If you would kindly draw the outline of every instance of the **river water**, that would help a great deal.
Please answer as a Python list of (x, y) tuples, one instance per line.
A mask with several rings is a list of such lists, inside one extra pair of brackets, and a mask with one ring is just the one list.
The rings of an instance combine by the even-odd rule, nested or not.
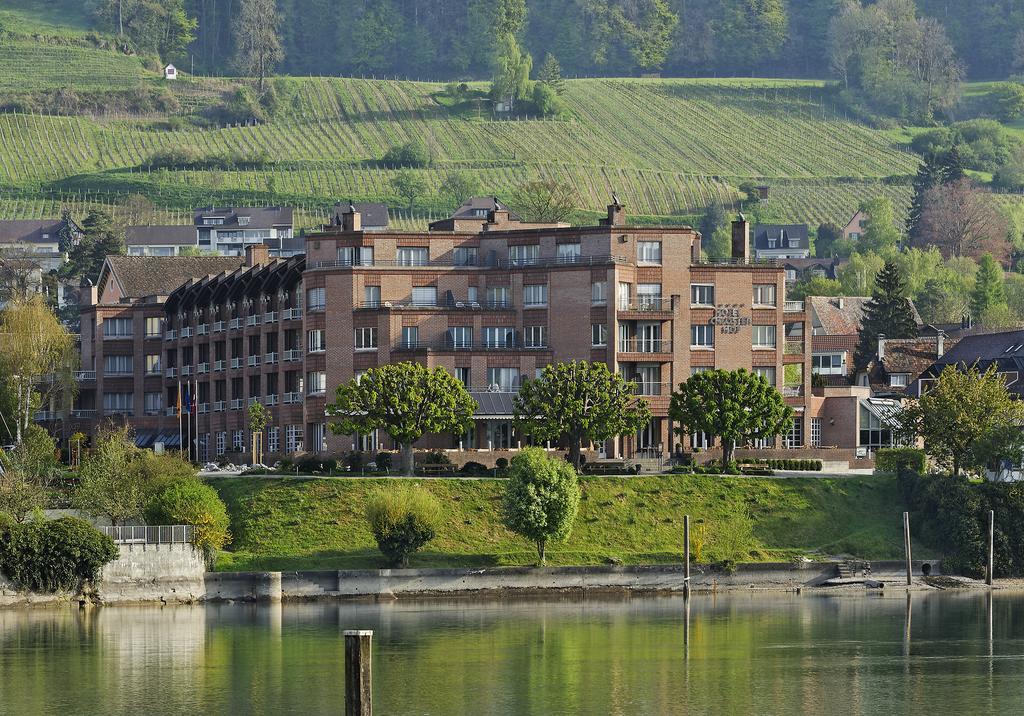
[(688, 607), (681, 598), (403, 601), (385, 604), (213, 605), (186, 607), (123, 607), (0, 611), (0, 714), (108, 715), (343, 714), (343, 629), (374, 629), (373, 687), (375, 714), (842, 714), (1021, 714), (1024, 710), (1024, 594), (944, 593), (833, 596), (757, 593), (694, 596)]

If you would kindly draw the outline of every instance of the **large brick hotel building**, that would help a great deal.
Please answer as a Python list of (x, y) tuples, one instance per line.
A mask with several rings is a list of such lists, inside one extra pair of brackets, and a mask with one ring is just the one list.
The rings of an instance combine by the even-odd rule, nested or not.
[[(272, 454), (392, 447), (387, 436), (339, 437), (326, 430), (325, 408), (337, 386), (369, 368), (402, 360), (447, 368), (470, 388), (480, 405), (472, 431), (461, 436), (430, 436), (423, 447), (501, 450), (519, 446), (511, 415), (513, 391), (548, 363), (578, 359), (601, 361), (636, 382), (655, 416), (642, 432), (603, 447), (607, 455), (666, 454), (678, 447), (708, 447), (706, 436), (677, 437), (667, 415), (671, 388), (700, 369), (745, 367), (763, 374), (779, 388), (798, 415), (793, 429), (776, 447), (822, 444), (821, 418), (811, 426), (810, 351), (805, 342), (805, 304), (786, 301), (783, 266), (749, 259), (746, 222), (735, 222), (732, 260), (702, 261), (699, 234), (689, 228), (627, 226), (621, 205), (612, 205), (598, 227), (522, 225), (500, 205), (475, 225), (423, 233), (363, 232), (357, 211), (337, 215), (335, 224), (307, 237), (305, 257), (270, 260), (260, 246), (248, 248), (246, 257), (111, 257), (82, 314), (82, 387), (74, 410), (60, 417), (68, 430), (93, 431), (102, 420), (129, 420), (142, 444), (177, 445), (179, 433), (198, 435), (202, 458), (242, 452), (249, 446), (244, 407), (258, 399), (273, 413), (266, 451)], [(180, 430), (175, 405), (180, 382), (195, 386), (197, 414)]]

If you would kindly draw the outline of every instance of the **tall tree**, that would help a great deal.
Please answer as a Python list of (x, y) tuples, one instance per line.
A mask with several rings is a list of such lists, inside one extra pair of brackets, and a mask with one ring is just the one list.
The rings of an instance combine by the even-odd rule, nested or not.
[(928, 153), (919, 167), (913, 181), (913, 193), (906, 223), (906, 232), (911, 245), (920, 245), (924, 243), (922, 235), (921, 220), (927, 201), (928, 193), (943, 181), (943, 173), (941, 165), (934, 154)]
[(454, 171), (447, 174), (440, 184), (438, 192), (445, 202), (447, 208), (454, 212), (466, 200), (479, 194), (480, 190), (480, 184), (476, 176), (464, 171)]
[(719, 4), (719, 15), (716, 25), (717, 41), (720, 47), (727, 49), (718, 56), (716, 64), (720, 71), (731, 72), (746, 72), (747, 68), (769, 64), (779, 55), (786, 37), (787, 27), (787, 15), (783, 0), (722, 0)]
[(574, 187), (553, 179), (528, 182), (516, 188), (509, 202), (525, 221), (544, 223), (553, 223), (563, 221), (569, 218), (577, 208), (580, 198)]
[(760, 439), (772, 439), (791, 427), (794, 411), (787, 405), (778, 390), (764, 377), (741, 369), (730, 371), (718, 369), (697, 373), (681, 384), (671, 397), (669, 416), (680, 425), (678, 431), (680, 435), (703, 432), (717, 437), (721, 443), (723, 469), (731, 465), (735, 448)]
[(240, 13), (234, 28), (235, 42), (235, 66), (245, 74), (257, 77), (257, 91), (262, 94), (266, 77), (273, 72), (274, 67), (283, 59), (284, 53), (279, 32), (281, 19), (278, 13), (276, 0), (241, 0)]
[(196, 38), (197, 20), (187, 15), (184, 0), (98, 0), (92, 5), (94, 18), (100, 26), (129, 38), (136, 49), (143, 53), (157, 53), (163, 60), (181, 55), (188, 44)]
[(819, 224), (815, 243), (815, 256), (821, 258), (834, 256), (834, 244), (842, 238), (842, 230), (839, 226), (832, 222)]
[(529, 79), (532, 68), (532, 57), (523, 51), (514, 35), (506, 33), (498, 38), (495, 65), (495, 71), (491, 86), (491, 94), (493, 99), (498, 101), (527, 99), (530, 95), (530, 83)]
[(106, 429), (98, 435), (92, 452), (83, 459), (78, 473), (80, 482), (73, 499), (76, 506), (92, 515), (107, 517), (114, 526), (129, 520), (141, 517), (147, 497), (152, 493), (145, 476), (139, 468), (142, 452), (136, 445), (129, 427)]
[(920, 223), (920, 233), (923, 238), (940, 249), (944, 256), (968, 256), (977, 257), (984, 253), (990, 253), (1002, 263), (1009, 257), (1010, 247), (1008, 240), (1009, 222), (999, 208), (987, 193), (973, 186), (969, 179), (964, 179), (935, 187), (927, 193)]
[(979, 259), (979, 269), (976, 276), (974, 288), (971, 293), (971, 314), (978, 322), (992, 309), (998, 306), (1006, 304), (1002, 269), (991, 255), (986, 253)]
[(569, 449), (568, 459), (574, 467), (579, 468), (581, 447), (584, 442), (603, 442), (614, 437), (635, 433), (651, 418), (645, 401), (634, 396), (635, 384), (626, 382), (620, 375), (610, 372), (604, 363), (584, 361), (547, 364), (538, 379), (526, 381), (515, 398), (515, 428), (521, 433), (542, 440), (566, 441)]
[(358, 378), (337, 387), (335, 403), (328, 406), (328, 414), (336, 420), (329, 425), (334, 433), (345, 435), (364, 435), (380, 429), (387, 433), (401, 448), (403, 474), (413, 475), (413, 445), (424, 435), (430, 433), (444, 433), (461, 434), (472, 425), (472, 417), (477, 405), (461, 382), (441, 367), (429, 369), (419, 364), (406, 362), (390, 364), (368, 370)]
[(876, 197), (860, 204), (859, 208), (866, 216), (863, 233), (857, 243), (859, 250), (880, 252), (886, 249), (894, 249), (900, 240), (900, 234), (896, 227), (895, 213), (891, 201), (886, 197)]
[(562, 77), (561, 68), (558, 60), (552, 53), (548, 52), (545, 57), (537, 76), (538, 81), (547, 85), (559, 95), (563, 94), (565, 90), (565, 83)]
[(906, 289), (897, 265), (891, 261), (887, 261), (875, 279), (875, 287), (870, 300), (865, 305), (864, 314), (860, 328), (858, 345), (855, 354), (855, 364), (858, 369), (866, 367), (877, 353), (878, 341), (880, 334), (892, 339), (912, 338), (917, 336), (917, 329), (912, 306), (906, 295)]
[(96, 282), (106, 257), (110, 255), (123, 255), (126, 250), (124, 240), (124, 229), (116, 224), (110, 214), (98, 209), (92, 209), (86, 216), (81, 225), (83, 236), (80, 242), (69, 250), (68, 260), (58, 271), (63, 278), (87, 278)]
[(417, 199), (427, 192), (428, 188), (425, 178), (418, 173), (410, 169), (403, 169), (396, 174), (391, 180), (391, 186), (397, 194), (405, 200), (408, 210), (411, 211), (414, 207)]

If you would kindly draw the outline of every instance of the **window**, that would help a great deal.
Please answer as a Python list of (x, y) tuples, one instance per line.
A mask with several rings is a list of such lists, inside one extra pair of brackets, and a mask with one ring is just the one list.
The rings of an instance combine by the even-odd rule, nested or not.
[(524, 346), (528, 348), (542, 348), (547, 346), (547, 326), (526, 326), (524, 329)]
[(708, 325), (691, 325), (691, 347), (696, 348), (713, 348), (714, 344), (714, 326)]
[(464, 348), (471, 348), (473, 337), (472, 327), (466, 326), (456, 326), (448, 329), (447, 334), (447, 340), (450, 347), (455, 349)]
[(309, 426), (310, 446), (317, 451), (326, 451), (327, 447), (326, 440), (326, 425), (323, 423), (311, 423)]
[(773, 366), (755, 366), (752, 372), (756, 375), (762, 376), (767, 380), (770, 385), (775, 386), (776, 384), (776, 368)]
[(288, 425), (286, 428), (286, 451), (289, 453), (294, 453), (302, 450), (302, 425)]
[(753, 338), (752, 343), (754, 349), (764, 349), (769, 348), (774, 349), (776, 346), (776, 326), (772, 325), (754, 325), (752, 328)]
[(597, 281), (592, 283), (592, 304), (597, 305), (602, 305), (607, 303), (607, 281)]
[(803, 446), (803, 432), (804, 420), (803, 416), (798, 415), (794, 417), (790, 428), (784, 437), (784, 443), (786, 448), (797, 448)]
[(471, 371), (470, 367), (455, 367), (454, 372), (455, 378), (461, 382), (466, 388), (470, 387)]
[(873, 413), (861, 404), (860, 413), (859, 445), (871, 448), (892, 447), (894, 443), (891, 429), (886, 425)]
[(426, 266), (429, 262), (429, 249), (426, 247), (401, 247), (397, 249), (397, 258), (399, 265), (406, 266)]
[(661, 366), (657, 364), (637, 364), (636, 373), (633, 379), (637, 386), (640, 395), (649, 396), (661, 395)]
[(250, 225), (251, 217), (247, 216), (238, 216), (238, 224), (241, 226), (245, 226)]
[(376, 308), (380, 306), (381, 302), (381, 287), (378, 285), (365, 285), (363, 293), (364, 306), (370, 308)]
[(776, 286), (773, 284), (755, 284), (753, 287), (753, 305), (758, 306), (776, 306)]
[(216, 456), (222, 456), (226, 453), (227, 437), (227, 431), (221, 431), (216, 434)]
[(820, 448), (822, 443), (822, 423), (820, 417), (811, 417), (811, 435), (810, 439), (812, 448)]
[(325, 329), (315, 329), (307, 331), (307, 351), (311, 353), (321, 352), (325, 351)]
[(145, 415), (150, 416), (160, 415), (163, 411), (164, 403), (164, 396), (162, 392), (149, 392), (144, 394), (144, 409)]
[(278, 427), (269, 427), (267, 430), (267, 449), (268, 453), (273, 454), (278, 453), (280, 446), (280, 433)]
[(339, 264), (345, 266), (357, 265), (370, 266), (374, 265), (374, 250), (372, 246), (359, 247), (347, 246), (338, 247), (337, 258)]
[(133, 332), (132, 318), (108, 318), (103, 321), (104, 337), (131, 337)]
[(355, 350), (373, 350), (377, 348), (377, 331), (376, 327), (354, 328), (354, 344)]
[(483, 343), (485, 348), (495, 348), (514, 347), (515, 343), (515, 330), (511, 327), (483, 327)]
[(307, 290), (307, 310), (312, 311), (324, 311), (326, 304), (326, 289), (323, 287), (316, 287)]
[(632, 285), (627, 282), (620, 282), (618, 285), (618, 300), (619, 308), (623, 310), (628, 309), (629, 307), (632, 291)]
[(517, 369), (511, 368), (489, 368), (487, 373), (488, 379), (488, 385), (496, 385), (502, 390), (511, 391), (519, 385), (519, 374)]
[(909, 378), (909, 374), (903, 373), (894, 373), (890, 375), (890, 387), (894, 387), (905, 388), (908, 384)]
[(311, 395), (326, 393), (326, 372), (322, 371), (307, 371), (306, 382), (307, 393)]
[(472, 304), (478, 303), (478, 286), (468, 286), (467, 289), (467, 301)]
[(132, 356), (128, 355), (108, 355), (104, 357), (104, 370), (107, 375), (130, 375), (133, 373)]
[(846, 374), (844, 362), (845, 353), (831, 353), (827, 354), (812, 354), (812, 374), (829, 375), (842, 375)]
[(714, 285), (696, 284), (691, 284), (691, 305), (698, 306), (713, 306), (715, 303), (715, 289)]
[(559, 263), (576, 263), (579, 259), (581, 255), (581, 244), (577, 243), (565, 243), (557, 245), (557, 257)]
[(432, 286), (425, 286), (423, 287), (412, 287), (412, 302), (414, 306), (437, 306), (437, 288)]
[(653, 241), (641, 241), (637, 243), (637, 263), (661, 264), (662, 260), (662, 246), (661, 242)]
[(244, 440), (245, 436), (243, 430), (234, 430), (232, 436), (232, 449), (236, 452), (240, 452), (244, 450)]
[(709, 366), (695, 366), (691, 368), (690, 373), (691, 377), (699, 374), (705, 372), (710, 371), (715, 369)]
[(133, 393), (129, 392), (123, 393), (104, 393), (103, 399), (104, 413), (111, 414), (119, 413), (127, 415), (132, 415), (133, 411)]
[(510, 305), (509, 296), (509, 287), (488, 287), (486, 290), (486, 302), (489, 307), (505, 307)]
[(161, 354), (150, 354), (145, 356), (145, 370), (147, 375), (156, 375), (162, 373), (161, 360)]
[(514, 265), (529, 265), (537, 263), (539, 259), (539, 245), (534, 244), (530, 245), (517, 245), (508, 247), (508, 255), (510, 263)]
[(408, 349), (414, 349), (418, 347), (419, 339), (418, 326), (402, 326), (401, 343), (401, 347)]
[(592, 326), (592, 346), (597, 347), (603, 347), (607, 345), (608, 329), (607, 324), (601, 323), (594, 323)]
[(164, 317), (149, 317), (145, 319), (145, 338), (153, 338), (162, 337), (164, 332)]
[(248, 394), (249, 398), (260, 398), (262, 393), (261, 388), (261, 375), (259, 374), (249, 376)]
[(546, 284), (535, 284), (531, 285), (524, 285), (523, 291), (524, 299), (524, 307), (539, 306), (546, 306), (548, 302), (548, 288)]
[(662, 286), (659, 282), (658, 284), (637, 284), (637, 302), (640, 310), (660, 310), (662, 301)]
[(472, 266), (476, 264), (477, 258), (477, 247), (458, 247), (453, 250), (453, 264), (456, 266)]

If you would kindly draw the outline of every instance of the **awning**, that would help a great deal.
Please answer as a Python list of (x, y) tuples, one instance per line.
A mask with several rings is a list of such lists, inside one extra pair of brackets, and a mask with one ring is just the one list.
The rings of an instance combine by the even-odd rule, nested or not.
[(162, 442), (166, 448), (169, 447), (176, 447), (180, 445), (180, 438), (178, 433), (161, 433), (154, 442)]
[(512, 420), (514, 416), (514, 401), (515, 393), (509, 392), (470, 392), (471, 397), (478, 403), (473, 416), (473, 420)]
[(148, 432), (142, 432), (136, 433), (135, 440), (136, 446), (140, 448), (150, 448), (156, 440), (156, 435), (152, 432), (146, 431)]

